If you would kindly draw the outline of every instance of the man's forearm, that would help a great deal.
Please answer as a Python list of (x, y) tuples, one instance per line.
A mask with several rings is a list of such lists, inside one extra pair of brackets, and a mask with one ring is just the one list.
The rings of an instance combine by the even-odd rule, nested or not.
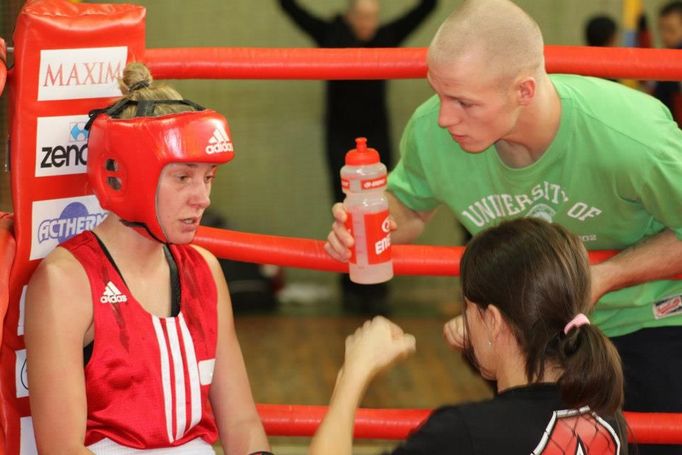
[(605, 293), (645, 282), (669, 278), (676, 274), (682, 272), (682, 241), (678, 240), (672, 231), (666, 230), (642, 242), (623, 251), (606, 261), (592, 267), (593, 285), (593, 301), (595, 301)]
[(406, 244), (411, 243), (417, 239), (422, 233), (426, 224), (432, 216), (432, 212), (426, 213), (417, 212), (408, 208), (395, 196), (390, 192), (386, 192), (389, 203), (389, 210), (392, 217), (396, 223), (397, 229), (391, 233), (391, 241), (395, 244)]

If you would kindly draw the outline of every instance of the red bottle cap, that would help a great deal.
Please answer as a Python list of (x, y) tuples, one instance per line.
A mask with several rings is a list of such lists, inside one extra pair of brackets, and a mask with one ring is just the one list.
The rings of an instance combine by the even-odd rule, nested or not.
[(355, 138), (356, 144), (356, 148), (346, 153), (345, 160), (345, 164), (353, 166), (373, 164), (380, 162), (380, 158), (379, 153), (375, 149), (367, 147), (367, 139), (363, 137)]

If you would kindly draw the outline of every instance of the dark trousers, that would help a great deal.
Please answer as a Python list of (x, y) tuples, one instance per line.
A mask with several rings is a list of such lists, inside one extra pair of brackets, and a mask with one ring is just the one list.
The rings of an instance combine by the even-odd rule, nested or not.
[[(622, 336), (611, 338), (622, 358), (625, 381), (625, 410), (640, 412), (669, 412), (678, 413), (682, 412), (682, 326), (644, 329)], [(682, 454), (682, 445), (673, 446), (655, 445), (639, 445), (637, 450), (631, 449), (630, 454), (653, 455), (663, 454), (670, 455)]]

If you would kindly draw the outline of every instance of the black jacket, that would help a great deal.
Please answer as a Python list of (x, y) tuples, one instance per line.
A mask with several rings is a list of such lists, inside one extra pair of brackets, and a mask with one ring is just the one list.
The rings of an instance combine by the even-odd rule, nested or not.
[[(557, 384), (536, 384), (506, 390), (488, 401), (439, 408), (400, 446), (393, 451), (392, 455), (475, 455), (497, 455), (501, 454), (520, 455), (540, 455), (562, 453), (572, 454), (583, 453), (616, 454), (617, 440), (617, 426), (613, 419), (602, 419), (589, 412), (565, 411)], [(621, 443), (621, 452), (625, 444)]]

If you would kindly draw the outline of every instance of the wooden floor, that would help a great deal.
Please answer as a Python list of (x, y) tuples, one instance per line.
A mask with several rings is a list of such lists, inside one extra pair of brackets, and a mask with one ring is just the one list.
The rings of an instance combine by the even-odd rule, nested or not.
[[(344, 338), (363, 322), (364, 318), (343, 316), (339, 317), (323, 317), (250, 316), (237, 318), (237, 328), (256, 402), (264, 403), (291, 404), (327, 404), (338, 370), (342, 364)], [(440, 404), (480, 398), (487, 391), (483, 383), (463, 364), (460, 355), (449, 350), (442, 341), (442, 321), (434, 318), (399, 317), (391, 318), (417, 339), (417, 353), (393, 368), (374, 382), (368, 392), (362, 406), (371, 407), (433, 407)]]
[[(236, 315), (236, 326), (255, 398), (258, 403), (324, 405), (328, 403), (338, 369), (342, 365), (344, 338), (365, 321), (366, 317), (346, 315), (333, 300), (305, 306), (283, 305), (275, 312), (255, 315)], [(460, 310), (455, 299), (438, 297), (428, 298), (429, 291), (420, 291), (421, 300), (411, 295), (413, 289), (408, 286), (392, 302), (392, 320), (417, 338), (417, 353), (394, 367), (371, 385), (362, 406), (377, 408), (431, 408), (444, 404), (483, 399), (491, 394), (482, 380), (463, 363), (460, 354), (450, 351), (443, 342), (442, 327), (444, 322)], [(271, 438), (277, 454), (304, 454), (307, 440), (300, 438)], [(378, 441), (359, 441), (355, 453), (380, 453), (381, 449), (393, 446), (394, 442)]]

